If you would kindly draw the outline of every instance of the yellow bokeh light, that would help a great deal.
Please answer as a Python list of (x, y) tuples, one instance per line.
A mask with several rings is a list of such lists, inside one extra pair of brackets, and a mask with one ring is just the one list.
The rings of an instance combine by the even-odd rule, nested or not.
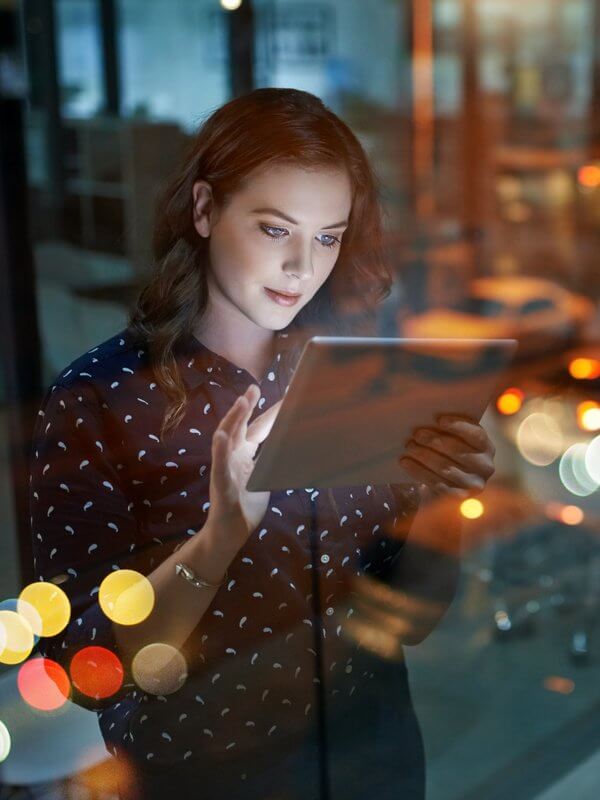
[(571, 376), (577, 379), (594, 379), (600, 376), (600, 361), (596, 359), (580, 357), (572, 360), (569, 365), (569, 372)]
[(576, 525), (581, 523), (584, 518), (584, 513), (580, 507), (573, 505), (566, 505), (561, 508), (559, 517), (562, 522), (569, 525)]
[(498, 398), (496, 402), (497, 408), (502, 414), (509, 415), (516, 413), (521, 409), (524, 395), (521, 390), (514, 388), (510, 388), (503, 392)]
[(132, 662), (132, 674), (136, 683), (143, 691), (157, 695), (164, 695), (174, 693), (185, 683), (188, 673), (186, 659), (174, 646), (164, 643), (152, 643), (144, 647), (137, 653)]
[(11, 747), (11, 738), (8, 730), (5, 724), (0, 720), (0, 764), (8, 757)]
[(30, 624), (27, 619), (20, 614), (16, 612), (8, 610), (0, 610), (0, 624), (3, 628), (6, 635), (5, 645), (0, 655), (0, 663), (11, 665), (17, 664), (23, 661), (29, 656), (34, 645), (34, 635)]
[(224, 10), (232, 11), (239, 9), (242, 3), (242, 0), (220, 0), (221, 5)]
[(484, 507), (482, 502), (475, 498), (467, 498), (460, 504), (460, 511), (463, 516), (468, 519), (476, 519), (482, 516), (484, 512)]
[(147, 578), (135, 570), (121, 569), (109, 574), (102, 582), (99, 589), (99, 603), (106, 616), (113, 621), (123, 625), (133, 625), (138, 624), (147, 618), (153, 609), (155, 600), (153, 586)]
[[(36, 636), (51, 637), (61, 632), (67, 625), (70, 619), (71, 611), (69, 599), (63, 590), (51, 582), (38, 581), (30, 584), (23, 589), (19, 596), (17, 606), (18, 612), (28, 620)], [(40, 621), (32, 619), (27, 606), (35, 608)]]

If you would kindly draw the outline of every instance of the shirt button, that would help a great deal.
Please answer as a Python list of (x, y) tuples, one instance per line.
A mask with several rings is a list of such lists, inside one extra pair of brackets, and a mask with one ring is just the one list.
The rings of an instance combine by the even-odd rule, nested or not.
[(333, 615), (334, 611), (335, 610), (331, 607), (328, 607), (326, 610), (326, 614), (329, 616)]
[(323, 554), (320, 559), (323, 564), (325, 564), (329, 563), (330, 559), (329, 555), (325, 554)]

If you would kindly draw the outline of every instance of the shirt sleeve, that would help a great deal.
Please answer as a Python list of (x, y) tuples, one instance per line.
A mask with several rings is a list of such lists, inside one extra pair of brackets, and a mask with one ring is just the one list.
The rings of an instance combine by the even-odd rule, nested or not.
[(112, 463), (108, 439), (101, 420), (98, 403), (95, 407), (81, 395), (57, 383), (45, 392), (35, 425), (30, 458), (30, 482), (29, 499), (35, 575), (37, 579), (57, 583), (68, 596), (71, 606), (71, 616), (68, 626), (58, 635), (40, 639), (39, 648), (42, 655), (60, 663), (69, 674), (70, 662), (75, 653), (87, 646), (103, 646), (118, 655), (124, 668), (124, 680), (120, 690), (108, 698), (91, 698), (72, 686), (72, 701), (91, 710), (100, 710), (117, 702), (135, 686), (128, 666), (120, 656), (112, 623), (104, 614), (98, 602), (98, 591), (103, 578), (113, 570), (126, 567), (146, 572), (136, 554), (137, 524), (122, 488), (117, 466)]

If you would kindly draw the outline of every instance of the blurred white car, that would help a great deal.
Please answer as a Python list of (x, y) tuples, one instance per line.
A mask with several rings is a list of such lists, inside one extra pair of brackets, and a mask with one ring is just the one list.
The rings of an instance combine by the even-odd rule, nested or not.
[(594, 303), (584, 296), (578, 295), (547, 279), (522, 276), (495, 276), (475, 279), (470, 283), (468, 294), (454, 306), (433, 308), (421, 314), (402, 318), (401, 325), (402, 335), (408, 337), (490, 338), (503, 337), (516, 338), (520, 344), (518, 357), (529, 356), (554, 346), (564, 346), (577, 339), (583, 328), (593, 317), (596, 309)]

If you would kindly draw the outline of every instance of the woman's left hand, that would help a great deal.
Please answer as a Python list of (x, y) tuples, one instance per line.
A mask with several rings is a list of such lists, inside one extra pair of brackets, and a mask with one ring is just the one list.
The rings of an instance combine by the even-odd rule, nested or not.
[(435, 495), (448, 494), (463, 498), (481, 493), (495, 470), (493, 462), (496, 449), (484, 429), (478, 424), (466, 418), (453, 415), (443, 415), (438, 418), (438, 428), (418, 428), (414, 432), (399, 463), (418, 481), (425, 484), (428, 490)]

